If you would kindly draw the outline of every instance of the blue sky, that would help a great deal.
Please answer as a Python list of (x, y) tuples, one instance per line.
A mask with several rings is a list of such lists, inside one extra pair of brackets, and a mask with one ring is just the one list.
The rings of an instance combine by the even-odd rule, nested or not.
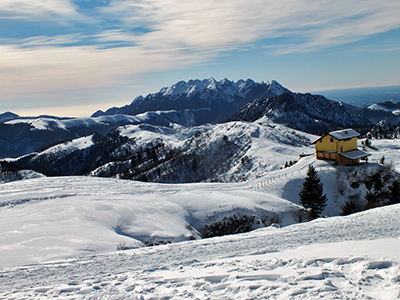
[(128, 104), (136, 96), (155, 92), (180, 80), (209, 78), (237, 80), (251, 78), (257, 81), (276, 80), (292, 91), (307, 92), (344, 88), (400, 85), (400, 0), (282, 0), (278, 1), (262, 0), (188, 0), (0, 0), (0, 112), (11, 111), (23, 115), (51, 114), (62, 116), (90, 116), (95, 110)]

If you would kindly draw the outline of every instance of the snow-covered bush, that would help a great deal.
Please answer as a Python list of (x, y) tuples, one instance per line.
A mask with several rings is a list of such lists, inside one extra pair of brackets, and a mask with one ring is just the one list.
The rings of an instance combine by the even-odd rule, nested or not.
[(124, 250), (128, 250), (138, 248), (133, 246), (132, 246), (128, 244), (125, 242), (120, 242), (117, 246), (117, 250), (121, 251)]
[(255, 222), (255, 216), (237, 211), (232, 214), (233, 215), (223, 217), (222, 219), (213, 223), (204, 226), (203, 230), (201, 230), (202, 236), (204, 238), (219, 236), (224, 236), (224, 235), (240, 233), (248, 232), (257, 228)]

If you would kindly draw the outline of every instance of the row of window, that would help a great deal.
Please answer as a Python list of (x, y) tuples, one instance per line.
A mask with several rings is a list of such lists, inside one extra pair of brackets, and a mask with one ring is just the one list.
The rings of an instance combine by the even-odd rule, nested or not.
[[(330, 143), (334, 143), (334, 139), (332, 136), (330, 139)], [(341, 140), (343, 141), (349, 141), (352, 139), (350, 138), (346, 138), (346, 139)], [(319, 141), (322, 142), (322, 140)]]

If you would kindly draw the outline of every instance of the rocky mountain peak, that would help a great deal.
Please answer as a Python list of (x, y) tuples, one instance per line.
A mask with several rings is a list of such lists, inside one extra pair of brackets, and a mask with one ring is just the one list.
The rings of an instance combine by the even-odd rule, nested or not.
[[(257, 98), (276, 96), (290, 91), (282, 86), (276, 81), (257, 83), (251, 79), (234, 81), (225, 78), (219, 82), (213, 77), (206, 79), (193, 79), (186, 81), (180, 81), (169, 87), (165, 87), (156, 93), (149, 94), (145, 97), (141, 96), (135, 98), (130, 105), (118, 108), (114, 107), (107, 110), (104, 115), (124, 114), (129, 115), (135, 115), (149, 111), (173, 111), (181, 112), (185, 110), (190, 110), (194, 117), (192, 125), (199, 125), (209, 123), (218, 123), (223, 122), (234, 115), (242, 106)], [(101, 112), (96, 112), (96, 116), (101, 115)]]

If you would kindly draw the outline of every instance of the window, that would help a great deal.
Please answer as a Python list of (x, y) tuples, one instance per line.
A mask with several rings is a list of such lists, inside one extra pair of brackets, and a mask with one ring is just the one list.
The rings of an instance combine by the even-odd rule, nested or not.
[(334, 143), (334, 138), (331, 137), (330, 140), (331, 143)]

